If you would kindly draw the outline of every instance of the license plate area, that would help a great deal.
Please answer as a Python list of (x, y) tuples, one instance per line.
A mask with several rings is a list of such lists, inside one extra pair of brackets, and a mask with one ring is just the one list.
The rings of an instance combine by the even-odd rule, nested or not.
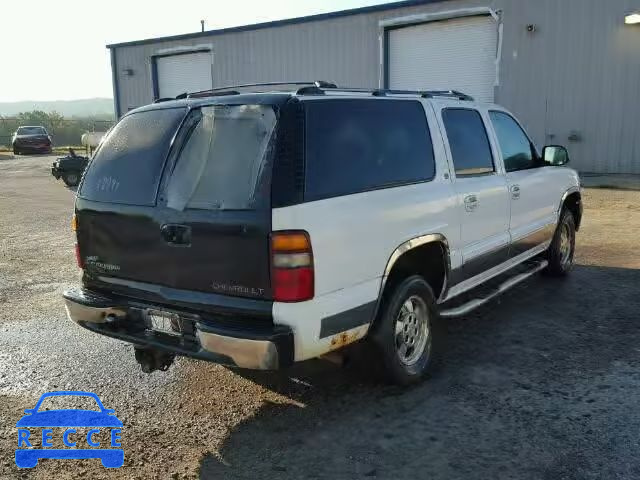
[(179, 337), (185, 334), (193, 334), (193, 324), (192, 320), (184, 317), (174, 312), (155, 309), (144, 309), (143, 316), (146, 328), (152, 332)]

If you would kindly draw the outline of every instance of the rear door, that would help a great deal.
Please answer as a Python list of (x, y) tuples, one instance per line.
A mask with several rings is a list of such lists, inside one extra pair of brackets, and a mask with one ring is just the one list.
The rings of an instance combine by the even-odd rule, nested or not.
[(264, 181), (265, 162), (276, 120), (272, 106), (228, 106), (218, 105), (190, 111), (170, 109), (141, 112), (125, 117), (104, 142), (86, 174), (77, 202), (79, 248), (88, 274), (108, 283), (146, 290), (164, 287), (253, 298), (270, 298), (269, 260), (270, 206), (268, 200), (268, 187)]
[(452, 107), (441, 109), (441, 119), (448, 146), (448, 151), (455, 174), (454, 186), (457, 197), (461, 232), (462, 268), (452, 272), (452, 283), (459, 283), (483, 272), (507, 260), (510, 240), (508, 231), (509, 219), (509, 201), (506, 180), (494, 158), (482, 115), (479, 111), (473, 108)]

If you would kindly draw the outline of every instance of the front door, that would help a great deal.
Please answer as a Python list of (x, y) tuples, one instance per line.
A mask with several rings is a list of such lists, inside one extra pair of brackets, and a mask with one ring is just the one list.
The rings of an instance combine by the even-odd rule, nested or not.
[(451, 284), (460, 283), (496, 266), (508, 259), (509, 243), (510, 239), (508, 231), (509, 221), (509, 196), (505, 177), (496, 166), (482, 116), (477, 110), (469, 108), (446, 108), (440, 113), (449, 149), (449, 155), (455, 175), (455, 189), (458, 201), (461, 235), (462, 267), (452, 271)]
[(507, 112), (491, 111), (489, 115), (499, 144), (506, 172), (506, 180), (508, 185), (511, 207), (509, 227), (512, 244), (510, 256), (515, 257), (549, 242), (553, 235), (557, 218), (557, 193), (563, 186), (558, 184), (559, 177), (553, 174), (553, 167), (547, 167), (541, 163), (529, 138), (519, 124)]

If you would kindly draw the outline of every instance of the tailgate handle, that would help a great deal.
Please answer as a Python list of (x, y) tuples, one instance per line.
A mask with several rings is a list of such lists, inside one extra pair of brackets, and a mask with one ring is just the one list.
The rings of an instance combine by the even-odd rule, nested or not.
[(191, 228), (190, 226), (175, 224), (166, 224), (161, 226), (161, 236), (166, 243), (173, 246), (187, 247), (191, 245)]

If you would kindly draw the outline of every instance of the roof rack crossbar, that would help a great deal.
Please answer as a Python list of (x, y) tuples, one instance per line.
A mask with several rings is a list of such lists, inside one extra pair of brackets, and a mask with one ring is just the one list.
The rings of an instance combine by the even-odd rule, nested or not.
[(285, 86), (289, 85), (294, 86), (309, 86), (313, 88), (336, 88), (335, 83), (322, 80), (317, 80), (313, 81), (300, 81), (278, 82), (250, 83), (251, 84), (230, 85), (187, 94), (187, 98), (197, 98), (209, 96), (214, 96), (220, 93), (217, 92), (235, 92), (229, 94), (237, 94), (237, 89), (257, 87), (270, 87)]

